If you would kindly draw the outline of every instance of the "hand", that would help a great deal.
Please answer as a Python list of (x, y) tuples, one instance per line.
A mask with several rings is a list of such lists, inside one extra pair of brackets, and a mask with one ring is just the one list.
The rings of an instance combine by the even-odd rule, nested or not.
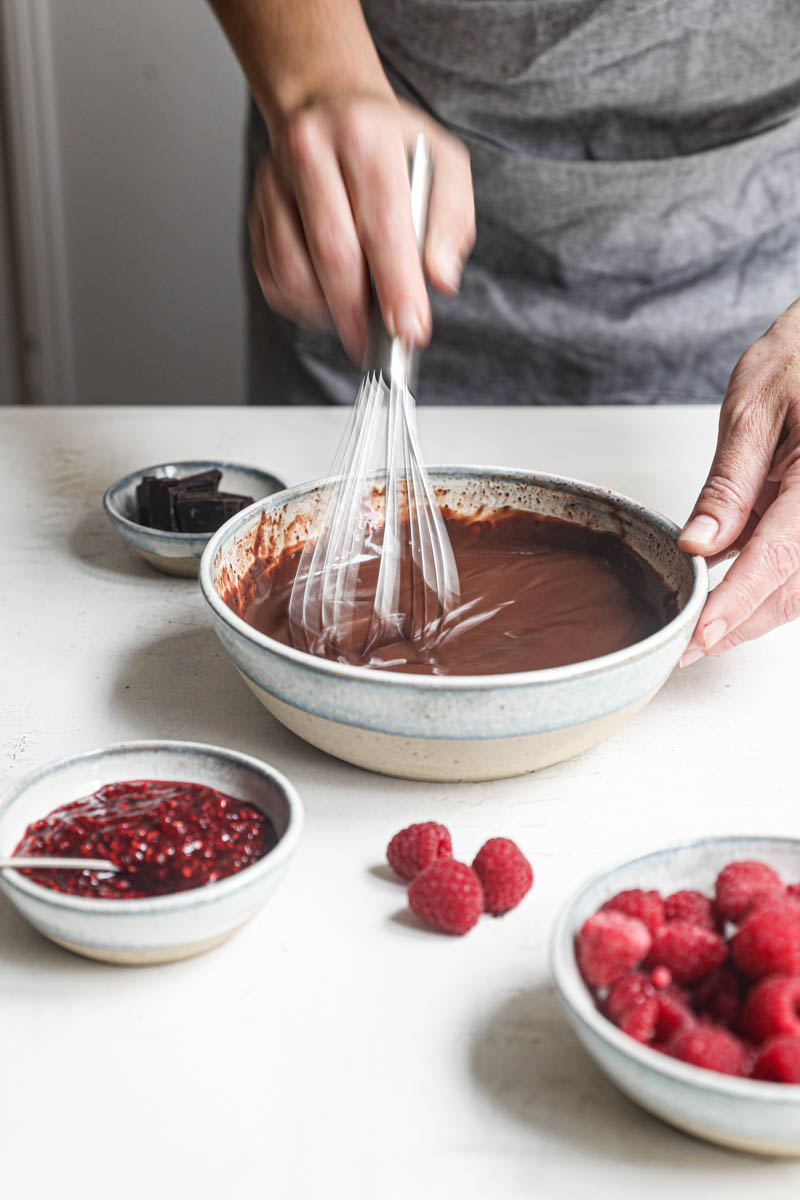
[(335, 326), (351, 359), (359, 366), (365, 347), (371, 272), (385, 325), (390, 333), (418, 346), (426, 343), (431, 333), (431, 312), (411, 218), (407, 156), (421, 130), (431, 139), (434, 168), (423, 266), (433, 286), (445, 294), (458, 292), (463, 265), (475, 241), (475, 219), (469, 156), (465, 147), (419, 109), (382, 96), (361, 93), (306, 104), (272, 130), (272, 155), (261, 161), (248, 217), (254, 269), (268, 304), (292, 320), (314, 326)]
[(751, 640), (800, 615), (800, 300), (794, 303), (742, 356), (732, 375), (721, 410), (718, 443), (711, 471), (678, 543), (683, 550), (709, 558), (711, 565), (736, 553), (739, 557), (720, 584), (711, 592), (680, 665), (686, 666), (708, 653), (716, 654)]

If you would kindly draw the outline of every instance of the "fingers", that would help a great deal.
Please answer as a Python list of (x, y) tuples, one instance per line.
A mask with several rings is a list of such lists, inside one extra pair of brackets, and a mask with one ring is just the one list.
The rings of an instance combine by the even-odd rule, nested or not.
[(732, 545), (744, 530), (767, 477), (780, 430), (763, 418), (755, 404), (743, 409), (726, 410), (723, 404), (717, 449), (711, 469), (691, 515), (679, 538), (679, 547), (688, 553), (706, 556), (718, 554)]
[(260, 177), (261, 185), (260, 195), (266, 250), (272, 276), (285, 302), (287, 312), (301, 313), (307, 322), (314, 325), (331, 323), (329, 309), (309, 256), (298, 213), (292, 198), (286, 194), (273, 169), (266, 169)]
[(770, 595), (755, 611), (750, 617), (710, 648), (710, 653), (717, 654), (736, 647), (761, 636), (780, 625), (790, 622), (800, 617), (800, 573), (796, 573), (785, 584)]
[(398, 124), (388, 140), (368, 110), (351, 110), (343, 124), (339, 144), (340, 161), (358, 236), (368, 263), (384, 323), (391, 336), (402, 337), (415, 346), (425, 345), (431, 334), (431, 314), (412, 217), (406, 146)]
[(351, 359), (357, 363), (362, 359), (365, 345), (369, 295), (369, 284), (365, 262), (344, 180), (328, 131), (323, 121), (312, 112), (303, 112), (297, 117), (287, 135), (287, 150), (291, 164), (296, 198), (310, 259), (339, 335)]
[(437, 140), (435, 151), (435, 166), (430, 197), (428, 227), (424, 253), (425, 268), (433, 286), (444, 293), (455, 294), (459, 290), (464, 264), (475, 242), (475, 211), (469, 153), (461, 143), (448, 137)]

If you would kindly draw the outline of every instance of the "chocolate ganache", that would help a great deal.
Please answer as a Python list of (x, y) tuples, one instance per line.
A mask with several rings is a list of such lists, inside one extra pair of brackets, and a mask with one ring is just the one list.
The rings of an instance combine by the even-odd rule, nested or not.
[[(378, 557), (370, 558), (361, 566), (354, 609), (344, 627), (329, 633), (313, 651), (336, 661), (385, 670), (444, 675), (502, 674), (556, 667), (598, 657), (634, 644), (663, 627), (677, 612), (677, 600), (654, 570), (617, 536), (512, 508), (482, 512), (473, 517), (443, 512), (461, 580), (461, 603), (429, 646), (419, 647), (401, 635), (364, 653), (378, 572)], [(279, 642), (293, 645), (287, 608), (302, 548), (294, 548), (276, 560), (256, 561), (240, 582), (223, 597), (231, 608), (250, 625)]]

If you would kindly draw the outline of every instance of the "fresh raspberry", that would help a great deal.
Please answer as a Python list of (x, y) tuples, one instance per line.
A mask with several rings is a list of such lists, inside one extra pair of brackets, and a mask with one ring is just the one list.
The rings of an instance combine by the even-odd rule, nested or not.
[(752, 987), (747, 997), (742, 1014), (743, 1027), (757, 1043), (778, 1035), (800, 1038), (800, 975), (788, 976), (775, 975), (767, 977)]
[(498, 917), (516, 907), (533, 884), (533, 872), (530, 864), (513, 841), (506, 838), (493, 838), (486, 842), (473, 861), (472, 868), (480, 880), (483, 888), (485, 911)]
[(585, 921), (577, 936), (577, 959), (582, 976), (590, 987), (607, 987), (634, 968), (645, 958), (653, 940), (647, 926), (640, 920), (618, 912), (601, 910)]
[(747, 1067), (747, 1056), (745, 1048), (741, 1041), (725, 1029), (709, 1024), (698, 1023), (681, 1029), (675, 1034), (666, 1047), (667, 1053), (678, 1060), (703, 1068), (730, 1075), (741, 1075)]
[(759, 979), (772, 974), (800, 975), (800, 913), (794, 903), (778, 899), (771, 903), (762, 905), (745, 920), (731, 940), (731, 948), (734, 961), (737, 967), (752, 979)]
[(386, 853), (389, 864), (396, 873), (406, 879), (413, 879), (418, 873), (438, 860), (452, 858), (452, 847), (450, 834), (446, 827), (435, 822), (425, 822), (410, 825), (394, 835), (389, 844)]
[(794, 1084), (800, 1084), (800, 1038), (783, 1036), (770, 1039), (761, 1047), (751, 1072), (752, 1078), (767, 1081)]
[(621, 1030), (638, 1041), (645, 1043), (653, 1039), (659, 1012), (659, 1005), (654, 988), (645, 975), (631, 973), (623, 977), (614, 984), (606, 998), (603, 1011)]
[(692, 1005), (696, 1012), (703, 1014), (715, 1022), (730, 1028), (737, 1027), (742, 1001), (742, 980), (732, 969), (723, 966), (713, 972), (697, 984), (692, 995)]
[(408, 889), (408, 901), (413, 912), (426, 922), (445, 932), (453, 934), (464, 934), (476, 924), (484, 906), (483, 892), (480, 881), (474, 871), (467, 865), (449, 857), (437, 861), (420, 872), (411, 882)]
[(679, 922), (716, 930), (717, 926), (714, 908), (711, 900), (701, 892), (693, 890), (682, 890), (669, 895), (664, 902), (665, 918), (667, 922)]
[(729, 863), (718, 875), (715, 884), (716, 903), (719, 912), (724, 919), (737, 923), (744, 915), (749, 903), (757, 893), (770, 892), (776, 895), (783, 893), (784, 889), (781, 879), (773, 869), (761, 862), (749, 860)]
[(641, 920), (653, 934), (665, 922), (664, 901), (656, 890), (646, 891), (639, 889), (630, 889), (617, 894), (603, 904), (600, 911), (616, 911)]
[(695, 1024), (696, 1019), (689, 1005), (687, 996), (681, 989), (675, 986), (670, 986), (664, 989), (660, 989), (656, 993), (659, 1009), (656, 1025), (655, 1036), (658, 1041), (663, 1042), (672, 1037), (678, 1030)]
[(648, 957), (648, 965), (652, 967), (667, 966), (678, 983), (692, 983), (702, 978), (722, 964), (726, 957), (726, 946), (722, 937), (709, 929), (679, 922), (666, 924), (654, 934), (652, 949)]

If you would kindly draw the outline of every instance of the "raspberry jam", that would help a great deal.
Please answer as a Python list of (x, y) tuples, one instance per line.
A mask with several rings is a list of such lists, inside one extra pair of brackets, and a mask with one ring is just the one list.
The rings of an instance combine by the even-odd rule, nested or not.
[(277, 844), (277, 834), (269, 818), (256, 806), (195, 783), (156, 781), (127, 781), (107, 785), (91, 795), (62, 806), (29, 825), (14, 854), (104, 858), (121, 868), (117, 871), (30, 869), (20, 872), (40, 885), (70, 895), (111, 899), (144, 898), (198, 888), (237, 873), (266, 855)]

